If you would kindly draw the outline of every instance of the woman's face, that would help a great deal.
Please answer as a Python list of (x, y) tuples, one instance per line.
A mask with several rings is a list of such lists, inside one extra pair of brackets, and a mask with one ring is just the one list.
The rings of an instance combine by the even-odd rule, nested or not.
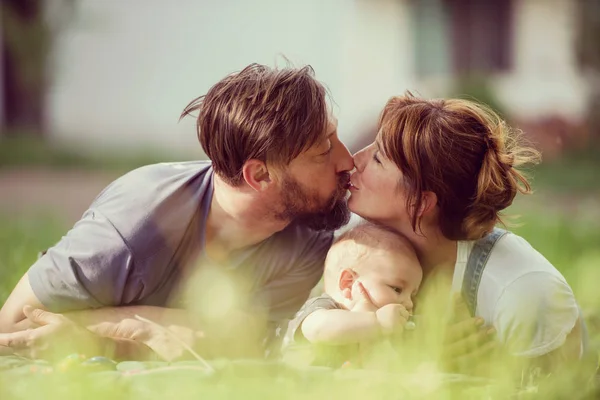
[(351, 177), (350, 197), (348, 201), (349, 210), (369, 220), (387, 225), (396, 225), (400, 221), (410, 221), (406, 208), (406, 196), (402, 182), (402, 173), (395, 164), (382, 153), (377, 140), (354, 155), (356, 170)]

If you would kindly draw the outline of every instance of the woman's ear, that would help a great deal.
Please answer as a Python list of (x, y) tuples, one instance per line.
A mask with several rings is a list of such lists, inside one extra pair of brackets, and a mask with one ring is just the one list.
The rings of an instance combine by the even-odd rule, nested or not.
[(424, 191), (422, 197), (422, 201), (420, 206), (418, 212), (417, 216), (420, 218), (428, 214), (433, 210), (434, 210), (437, 204), (437, 196), (434, 192), (428, 191)]
[(349, 300), (353, 299), (352, 298), (352, 287), (358, 276), (356, 272), (348, 268), (344, 268), (341, 272), (338, 284), (340, 292), (341, 292), (343, 297)]
[(266, 189), (271, 182), (269, 171), (265, 163), (259, 160), (255, 159), (251, 159), (245, 162), (242, 168), (242, 172), (244, 180), (250, 187), (256, 191), (262, 191)]

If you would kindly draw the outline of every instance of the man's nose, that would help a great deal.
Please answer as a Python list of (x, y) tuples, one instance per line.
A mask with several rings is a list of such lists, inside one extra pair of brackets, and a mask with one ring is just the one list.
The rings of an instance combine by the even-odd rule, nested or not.
[(352, 156), (346, 146), (340, 141), (339, 144), (338, 149), (336, 168), (337, 166), (337, 172), (345, 172), (350, 171), (354, 169), (354, 160)]

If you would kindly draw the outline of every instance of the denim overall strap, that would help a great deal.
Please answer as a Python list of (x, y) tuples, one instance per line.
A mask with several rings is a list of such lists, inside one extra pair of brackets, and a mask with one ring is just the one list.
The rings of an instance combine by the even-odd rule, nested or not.
[(492, 232), (484, 237), (476, 241), (470, 254), (467, 263), (463, 279), (462, 290), (462, 296), (470, 312), (471, 316), (475, 315), (477, 304), (477, 294), (482, 275), (492, 250), (497, 241), (507, 233), (507, 231), (499, 228), (494, 228)]

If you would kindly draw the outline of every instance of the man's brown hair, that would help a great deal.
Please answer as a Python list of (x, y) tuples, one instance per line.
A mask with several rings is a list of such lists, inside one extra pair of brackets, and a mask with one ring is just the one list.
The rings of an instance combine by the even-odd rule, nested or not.
[(210, 88), (207, 94), (194, 99), (183, 111), (182, 118), (197, 111), (197, 133), (204, 152), (212, 160), (214, 171), (229, 184), (236, 186), (243, 181), (242, 170), (244, 163), (251, 159), (256, 159), (278, 165), (286, 165), (301, 153), (318, 142), (327, 126), (328, 113), (326, 99), (327, 92), (324, 86), (315, 79), (312, 67), (276, 69), (257, 64), (251, 64), (239, 72), (229, 75)]
[(422, 207), (424, 191), (436, 193), (439, 210), (439, 225), (444, 236), (453, 240), (472, 240), (480, 238), (490, 231), (499, 220), (499, 212), (509, 206), (518, 192), (531, 193), (530, 183), (516, 167), (539, 160), (539, 153), (534, 149), (523, 144), (520, 132), (512, 129), (494, 112), (485, 106), (464, 99), (449, 99), (423, 100), (409, 93), (404, 96), (394, 97), (389, 100), (381, 114), (379, 124), (383, 153), (395, 163), (403, 174), (403, 184), (407, 191), (407, 208), (411, 214), (413, 231), (418, 229), (418, 211)]

